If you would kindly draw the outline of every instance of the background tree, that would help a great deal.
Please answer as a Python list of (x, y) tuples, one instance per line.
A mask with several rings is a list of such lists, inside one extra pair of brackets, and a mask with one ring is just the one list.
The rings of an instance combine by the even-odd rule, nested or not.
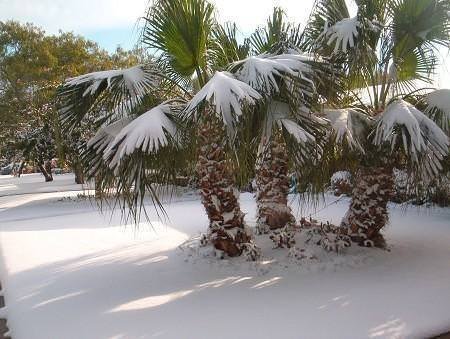
[(97, 44), (74, 34), (61, 32), (57, 35), (47, 36), (44, 31), (30, 24), (23, 25), (13, 21), (0, 22), (0, 123), (2, 127), (0, 134), (0, 157), (4, 157), (8, 151), (8, 158), (29, 154), (28, 149), (29, 143), (25, 142), (27, 136), (36, 135), (33, 131), (50, 130), (52, 137), (47, 140), (52, 142), (51, 148), (57, 147), (58, 153), (46, 152), (59, 157), (61, 165), (69, 158), (69, 165), (74, 165), (74, 170), (79, 173), (78, 151), (75, 144), (69, 145), (70, 141), (78, 142), (81, 135), (91, 135), (77, 130), (76, 135), (61, 137), (57, 115), (54, 105), (55, 95), (57, 86), (67, 77), (90, 72), (99, 68), (124, 67), (143, 61), (146, 57), (145, 53), (138, 49), (127, 51), (118, 48), (114, 54), (110, 55), (105, 51), (100, 49)]

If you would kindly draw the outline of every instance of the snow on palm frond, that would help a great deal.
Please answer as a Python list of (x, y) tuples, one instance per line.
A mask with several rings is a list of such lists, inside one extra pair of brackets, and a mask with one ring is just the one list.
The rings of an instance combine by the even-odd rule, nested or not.
[(275, 122), (279, 128), (283, 128), (299, 143), (303, 143), (314, 142), (315, 138), (295, 121), (291, 118), (292, 114), (290, 114), (291, 108), (287, 103), (276, 101), (271, 101), (268, 106), (267, 111), (265, 134), (265, 138), (269, 138), (274, 124)]
[(337, 22), (333, 25), (329, 27), (326, 27), (322, 35), (323, 36), (328, 39), (327, 44), (331, 45), (335, 43), (334, 53), (341, 51), (345, 53), (347, 52), (348, 47), (352, 48), (355, 44), (355, 40), (359, 34), (358, 29), (361, 25), (356, 16), (351, 18), (345, 18)]
[(418, 162), (422, 159), (426, 159), (425, 164), (430, 173), (437, 174), (441, 168), (440, 162), (448, 153), (449, 145), (449, 140), (445, 133), (430, 119), (422, 112), (412, 105), (405, 101), (401, 100), (396, 100), (387, 107), (378, 120), (376, 127), (374, 141), (374, 145), (380, 145), (386, 142), (390, 143), (392, 148), (394, 147), (398, 138), (400, 137), (405, 153), (409, 154), (414, 162)]
[(427, 94), (425, 99), (427, 104), (427, 108), (426, 111), (439, 126), (448, 134), (450, 134), (450, 89), (441, 89), (433, 91)]
[(121, 130), (131, 121), (131, 117), (126, 117), (115, 122), (111, 124), (101, 127), (91, 139), (87, 142), (86, 146), (94, 150), (98, 154), (103, 152), (109, 145), (114, 139)]
[(58, 97), (60, 105), (59, 114), (64, 127), (71, 128), (82, 119), (93, 106), (100, 106), (110, 112), (114, 112), (119, 117), (125, 115), (141, 102), (143, 97), (154, 89), (159, 85), (160, 78), (151, 65), (140, 65), (125, 69), (113, 70), (95, 72), (68, 79), (61, 87), (58, 91)]
[(103, 153), (109, 146), (114, 139), (121, 130), (123, 128), (132, 120), (131, 117), (125, 117), (111, 124), (101, 127), (91, 139), (87, 142), (86, 146), (82, 151), (82, 159), (85, 164), (87, 164), (88, 173), (87, 173), (89, 177), (93, 177), (105, 164), (103, 157)]
[(150, 153), (157, 152), (160, 148), (168, 145), (169, 141), (168, 137), (173, 137), (176, 132), (176, 124), (168, 117), (171, 113), (171, 107), (167, 104), (161, 104), (141, 115), (123, 128), (116, 136), (109, 146), (104, 152), (104, 159), (108, 161), (110, 168), (114, 168), (119, 165), (123, 157), (131, 154), (137, 150), (140, 150), (145, 153)]
[(87, 85), (83, 93), (83, 96), (95, 94), (101, 84), (106, 82), (106, 89), (110, 88), (114, 80), (120, 80), (122, 85), (131, 95), (140, 97), (144, 95), (150, 85), (154, 85), (156, 79), (154, 78), (152, 74), (144, 71), (144, 65), (138, 65), (125, 69), (110, 70), (104, 71), (94, 72), (68, 79), (65, 84), (65, 86), (70, 86)]
[(291, 119), (279, 119), (279, 124), (283, 126), (289, 134), (293, 136), (298, 143), (301, 143), (314, 142), (315, 140), (314, 136), (313, 136), (305, 130), (297, 123)]
[(190, 113), (199, 107), (202, 103), (206, 102), (215, 107), (215, 111), (220, 117), (228, 128), (233, 129), (234, 124), (236, 117), (242, 115), (241, 103), (245, 102), (249, 104), (254, 104), (256, 100), (258, 100), (262, 98), (258, 92), (246, 83), (236, 79), (230, 72), (216, 72), (214, 75), (190, 101), (186, 108), (186, 112)]
[(347, 144), (351, 149), (357, 149), (362, 152), (365, 152), (361, 144), (361, 139), (364, 134), (364, 132), (370, 124), (371, 120), (368, 116), (353, 109), (348, 108), (344, 109), (328, 109), (324, 110), (324, 114), (329, 121), (336, 137), (336, 143), (340, 144), (345, 140)]
[(298, 54), (293, 54), (271, 55), (265, 54), (267, 55), (253, 56), (233, 64), (232, 68), (237, 70), (236, 74), (238, 79), (246, 83), (260, 91), (270, 94), (274, 92), (279, 92), (279, 87), (277, 78), (287, 75), (295, 76), (299, 75), (303, 79), (313, 85), (309, 75), (313, 72), (311, 66), (304, 61), (310, 61), (309, 57)]

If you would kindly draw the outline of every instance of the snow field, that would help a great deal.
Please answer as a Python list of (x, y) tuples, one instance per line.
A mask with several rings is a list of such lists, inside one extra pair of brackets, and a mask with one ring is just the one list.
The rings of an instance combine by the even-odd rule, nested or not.
[[(303, 244), (302, 235), (297, 236), (297, 245), (306, 252), (308, 258), (296, 261), (287, 257), (287, 250), (273, 250), (268, 236), (257, 236), (256, 241), (263, 251), (264, 258), (255, 264), (239, 259), (218, 260), (211, 256), (208, 248), (189, 248), (189, 239), (206, 230), (207, 218), (197, 197), (191, 194), (176, 198), (166, 209), (171, 219), (160, 221), (151, 212), (152, 226), (142, 223), (138, 229), (121, 224), (119, 216), (102, 215), (87, 200), (76, 198), (77, 191), (0, 197), (0, 274), (7, 306), (8, 324), (15, 339), (84, 338), (254, 338), (420, 338), (450, 330), (450, 209), (404, 208), (397, 205), (390, 205), (391, 223), (385, 231), (390, 251), (352, 247), (343, 254), (327, 253), (317, 246)], [(10, 194), (15, 190), (32, 192), (38, 187), (43, 190), (40, 176), (23, 176), (24, 182), (17, 183), (16, 178), (0, 178), (0, 192)], [(325, 197), (330, 206), (316, 214), (317, 218), (337, 223), (345, 212), (349, 200), (343, 199), (333, 204), (335, 197)], [(255, 204), (251, 194), (241, 194), (241, 204), (250, 225), (254, 224)], [(56, 176), (57, 187), (72, 187), (73, 176)], [(310, 208), (300, 211), (295, 201), (292, 210), (306, 216), (314, 211)], [(14, 184), (18, 188), (5, 188)]]

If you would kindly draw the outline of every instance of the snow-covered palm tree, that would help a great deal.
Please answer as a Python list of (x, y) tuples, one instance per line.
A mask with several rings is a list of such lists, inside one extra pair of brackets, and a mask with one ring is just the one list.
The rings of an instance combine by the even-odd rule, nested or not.
[[(328, 77), (323, 62), (301, 52), (302, 33), (299, 26), (286, 22), (284, 12), (279, 8), (274, 8), (272, 16), (268, 20), (266, 26), (258, 29), (250, 38), (251, 51), (254, 56), (234, 64), (239, 79), (258, 89), (267, 99), (255, 109), (262, 126), (259, 134), (255, 132), (255, 136), (259, 141), (255, 170), (257, 213), (257, 230), (261, 233), (270, 233), (277, 247), (291, 246), (294, 242), (292, 229), (295, 219), (288, 204), (288, 196), (290, 180), (288, 171), (300, 171), (306, 157), (317, 155), (317, 138), (325, 124), (310, 111), (317, 100), (316, 84), (325, 80), (320, 78)], [(279, 77), (279, 71), (294, 75), (298, 74), (296, 82), (287, 77)], [(283, 60), (283, 64), (277, 65), (278, 60)], [(275, 71), (272, 75), (268, 70)], [(290, 64), (291, 68), (285, 67)]]
[(230, 256), (237, 256), (246, 251), (251, 257), (255, 254), (250, 235), (244, 224), (244, 215), (240, 210), (230, 150), (233, 146), (239, 121), (262, 96), (257, 89), (274, 77), (289, 76), (293, 81), (300, 75), (298, 71), (303, 64), (300, 59), (293, 56), (286, 58), (261, 58), (256, 60), (267, 64), (264, 70), (265, 77), (256, 79), (253, 85), (240, 80), (238, 72), (249, 68), (250, 59), (242, 61), (232, 74), (226, 64), (239, 60), (246, 48), (238, 45), (232, 35), (235, 30), (219, 26), (214, 19), (214, 7), (204, 0), (158, 0), (150, 7), (145, 17), (142, 40), (155, 54), (155, 60), (146, 65), (140, 65), (124, 70), (96, 72), (68, 80), (60, 89), (61, 119), (67, 129), (78, 123), (88, 111), (95, 109), (104, 112), (102, 126), (88, 144), (85, 154), (89, 177), (95, 177), (102, 190), (114, 193), (124, 209), (128, 208), (135, 221), (143, 210), (145, 194), (149, 194), (155, 206), (162, 208), (158, 198), (169, 189), (179, 171), (188, 171), (193, 158), (197, 158), (195, 169), (198, 176), (202, 201), (209, 219), (209, 238), (215, 247)]
[(354, 154), (353, 160), (356, 176), (350, 207), (343, 221), (349, 228), (355, 240), (364, 245), (384, 246), (384, 240), (380, 232), (388, 220), (387, 203), (392, 193), (392, 168), (396, 166), (408, 168), (416, 180), (429, 178), (440, 174), (442, 160), (448, 153), (448, 138), (440, 128), (420, 110), (408, 101), (410, 94), (420, 88), (420, 81), (431, 82), (431, 76), (437, 62), (437, 46), (450, 46), (450, 19), (448, 15), (450, 4), (449, 0), (357, 0), (357, 13), (351, 18), (345, 0), (317, 0), (308, 24), (308, 42), (311, 50), (321, 55), (330, 57), (341, 66), (345, 77), (346, 86), (339, 101), (327, 102), (328, 108), (324, 112), (332, 124), (337, 147)]

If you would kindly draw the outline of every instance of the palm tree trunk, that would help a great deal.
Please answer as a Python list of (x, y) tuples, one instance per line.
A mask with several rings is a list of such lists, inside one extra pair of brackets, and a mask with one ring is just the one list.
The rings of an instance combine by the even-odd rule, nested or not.
[(244, 249), (245, 245), (250, 242), (251, 238), (245, 227), (243, 214), (238, 201), (239, 193), (235, 187), (234, 177), (229, 163), (226, 158), (224, 147), (224, 132), (218, 122), (209, 114), (205, 114), (201, 119), (198, 133), (199, 141), (199, 157), (196, 169), (199, 180), (199, 184), (202, 201), (209, 219), (209, 237), (215, 248), (224, 252), (229, 256), (239, 256)]
[(355, 185), (352, 191), (352, 199), (348, 210), (342, 222), (342, 225), (348, 227), (352, 240), (363, 246), (373, 246), (383, 248), (386, 246), (384, 238), (380, 232), (383, 227), (388, 223), (388, 217), (387, 204), (389, 200), (393, 195), (393, 181), (392, 170), (384, 167), (378, 167), (370, 168), (366, 167), (359, 170), (356, 176)]
[(48, 177), (49, 180), (47, 180), (47, 176), (46, 178), (46, 182), (47, 181), (53, 181), (53, 178), (51, 168), (52, 170), (51, 165), (52, 161), (50, 160), (48, 160), (44, 162), (44, 166), (47, 173)]
[(19, 179), (22, 174), (23, 170), (25, 166), (25, 161), (21, 161), (18, 171), (17, 177), (18, 175)]
[(289, 183), (288, 170), (288, 157), (284, 143), (278, 137), (274, 135), (271, 139), (261, 143), (258, 153), (258, 157), (256, 167), (256, 181), (257, 191), (256, 195), (257, 209), (257, 229), (259, 233), (273, 233), (271, 237), (276, 243), (277, 247), (290, 247), (293, 243), (293, 234), (284, 234), (290, 236), (281, 238), (280, 230), (286, 228), (291, 228), (295, 223), (295, 219), (288, 204)]
[(49, 173), (48, 170), (48, 166), (46, 161), (44, 164), (43, 164), (39, 162), (38, 161), (38, 165), (37, 165), (40, 171), (44, 176), (46, 182), (49, 182), (53, 181), (53, 178), (51, 174), (51, 170)]
[(75, 183), (78, 184), (84, 184), (85, 182), (83, 170), (81, 165), (79, 162), (75, 162), (73, 165), (73, 169), (75, 177)]

